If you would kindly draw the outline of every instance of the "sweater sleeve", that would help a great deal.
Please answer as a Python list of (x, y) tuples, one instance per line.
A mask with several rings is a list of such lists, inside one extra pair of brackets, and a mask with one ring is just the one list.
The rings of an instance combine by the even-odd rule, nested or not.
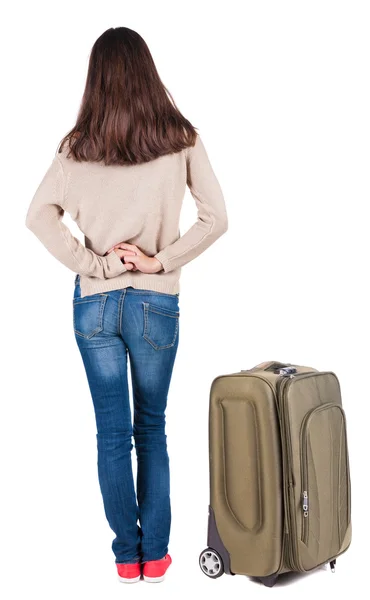
[(53, 256), (71, 270), (82, 275), (93, 276), (103, 279), (112, 278), (127, 270), (124, 264), (116, 253), (112, 252), (106, 256), (101, 256), (88, 249), (76, 238), (62, 221), (65, 210), (64, 204), (64, 176), (63, 167), (57, 154), (46, 172), (33, 197), (26, 216), (25, 226), (31, 230)]
[(162, 249), (154, 256), (162, 263), (164, 272), (169, 272), (184, 265), (195, 258), (203, 252), (221, 236), (228, 229), (228, 219), (222, 190), (213, 170), (203, 143), (198, 133), (195, 145), (187, 149), (187, 184), (194, 199), (198, 210), (197, 219), (193, 226), (173, 243)]

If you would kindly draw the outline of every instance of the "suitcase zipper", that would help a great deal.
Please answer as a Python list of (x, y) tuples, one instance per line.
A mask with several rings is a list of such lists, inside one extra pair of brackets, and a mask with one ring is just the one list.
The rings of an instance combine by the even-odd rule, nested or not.
[(302, 519), (301, 540), (307, 546), (309, 530), (309, 512), (308, 481), (308, 469), (307, 446), (307, 441), (306, 436), (307, 426), (312, 410), (306, 414), (303, 420), (301, 428), (301, 438), (300, 442), (301, 456), (301, 479), (302, 501), (301, 505), (302, 511)]
[(309, 518), (308, 520), (309, 514), (308, 510), (309, 508), (309, 504), (308, 491), (304, 489), (302, 496), (302, 533), (301, 538), (304, 544), (307, 545), (308, 540), (309, 524)]
[[(286, 478), (287, 490), (285, 490), (286, 496), (286, 513), (289, 524), (290, 531), (288, 549), (288, 560), (290, 564), (287, 565), (293, 570), (304, 571), (299, 563), (299, 553), (297, 525), (295, 511), (295, 497), (294, 490), (295, 484), (292, 465), (293, 465), (291, 438), (289, 430), (289, 421), (286, 417), (285, 402), (288, 390), (292, 382), (298, 378), (301, 379), (306, 377), (317, 376), (317, 372), (306, 372), (289, 375), (281, 375), (282, 380), (278, 380), (277, 394), (279, 401), (279, 409), (281, 414), (282, 438), (282, 444), (285, 440), (286, 460)], [(308, 491), (303, 484), (302, 491)], [(308, 517), (303, 520), (308, 520)]]
[(295, 520), (291, 514), (292, 496), (294, 493), (294, 483), (291, 465), (291, 451), (290, 438), (287, 434), (287, 422), (285, 418), (284, 401), (284, 393), (288, 384), (292, 380), (292, 376), (281, 375), (281, 379), (277, 380), (277, 391), (278, 405), (280, 417), (281, 433), (281, 439), (283, 451), (283, 468), (285, 484), (283, 487), (284, 491), (285, 501), (284, 499), (285, 512), (286, 530), (288, 530), (288, 538), (286, 546), (286, 566), (295, 571), (294, 551), (293, 546), (296, 535), (296, 527)]

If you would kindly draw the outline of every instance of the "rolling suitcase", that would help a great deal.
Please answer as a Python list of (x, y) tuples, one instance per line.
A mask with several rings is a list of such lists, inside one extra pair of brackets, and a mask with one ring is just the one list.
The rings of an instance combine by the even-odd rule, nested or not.
[(336, 375), (331, 372), (320, 372), (312, 368), (275, 362), (260, 364), (252, 369), (218, 377), (212, 382), (210, 394), (209, 424), (210, 503), (208, 521), (208, 547), (200, 554), (199, 563), (202, 571), (212, 579), (224, 574), (242, 574), (259, 578), (267, 587), (272, 587), (281, 573), (289, 571), (307, 572), (328, 562), (335, 571), (336, 558), (347, 550), (351, 542), (351, 490), (345, 414), (342, 405), (340, 386)]

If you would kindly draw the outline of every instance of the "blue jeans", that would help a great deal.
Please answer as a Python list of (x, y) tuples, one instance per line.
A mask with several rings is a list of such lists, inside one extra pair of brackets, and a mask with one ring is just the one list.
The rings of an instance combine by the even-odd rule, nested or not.
[[(179, 340), (179, 296), (130, 287), (81, 297), (79, 274), (76, 275), (73, 302), (73, 325), (76, 339), (82, 358), (93, 402), (96, 424), (98, 477), (106, 516), (110, 527), (115, 534), (112, 547), (116, 563), (132, 563), (161, 559), (168, 551), (171, 520), (169, 462), (165, 431), (165, 413), (168, 392)], [(137, 460), (137, 478), (135, 491), (131, 459), (134, 438)], [(133, 393), (133, 420), (130, 407), (127, 368), (128, 355)]]

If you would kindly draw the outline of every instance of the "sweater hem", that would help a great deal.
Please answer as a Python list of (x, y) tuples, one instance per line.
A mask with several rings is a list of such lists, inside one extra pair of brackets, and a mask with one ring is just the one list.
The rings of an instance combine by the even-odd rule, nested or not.
[(98, 293), (102, 293), (115, 290), (123, 289), (129, 287), (161, 293), (173, 295), (179, 294), (180, 290), (179, 279), (169, 281), (165, 281), (161, 278), (156, 279), (152, 276), (144, 277), (137, 277), (131, 274), (130, 271), (126, 271), (122, 276), (118, 276), (110, 279), (96, 279), (96, 281), (89, 277), (80, 275), (80, 284), (81, 298)]

